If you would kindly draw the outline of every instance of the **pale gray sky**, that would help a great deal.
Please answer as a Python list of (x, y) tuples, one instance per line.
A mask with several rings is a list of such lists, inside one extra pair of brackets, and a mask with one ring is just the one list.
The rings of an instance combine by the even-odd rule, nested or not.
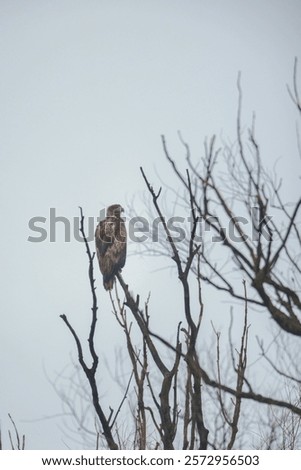
[[(244, 123), (250, 123), (254, 110), (257, 117), (257, 134), (265, 164), (272, 166), (280, 158), (277, 169), (287, 177), (287, 194), (293, 198), (299, 189), (296, 169), (296, 112), (287, 94), (286, 83), (291, 82), (294, 57), (301, 57), (300, 0), (226, 0), (126, 0), (122, 1), (110, 0), (0, 0), (1, 55), (0, 72), (1, 94), (0, 139), (2, 243), (1, 250), (2, 319), (0, 333), (0, 418), (4, 431), (7, 425), (7, 412), (11, 413), (27, 436), (28, 448), (65, 448), (58, 420), (27, 422), (60, 412), (60, 403), (46, 379), (42, 365), (50, 375), (60, 371), (69, 361), (70, 351), (75, 356), (74, 343), (58, 315), (65, 313), (84, 338), (90, 306), (85, 249), (77, 242), (64, 243), (62, 230), (58, 227), (57, 242), (29, 243), (28, 220), (36, 216), (47, 217), (45, 228), (49, 230), (49, 208), (72, 221), (78, 214), (78, 205), (82, 206), (86, 216), (96, 216), (104, 205), (117, 202), (123, 203), (145, 190), (138, 166), (143, 165), (153, 183), (159, 185), (155, 169), (165, 176), (168, 170), (161, 147), (160, 135), (165, 134), (178, 159), (183, 151), (176, 136), (179, 129), (195, 155), (200, 154), (204, 138), (214, 133), (234, 140), (237, 97), (236, 82), (238, 71), (242, 72)], [(130, 284), (144, 296), (151, 289), (154, 296), (154, 323), (166, 308), (164, 300), (155, 296), (163, 282), (173, 286), (169, 271), (155, 272), (156, 260), (129, 257), (124, 274)], [(100, 285), (99, 289), (101, 309), (110, 333), (103, 333), (99, 350), (104, 352), (113, 339), (116, 331), (107, 299)], [(173, 298), (176, 306), (180, 300), (176, 289)]]

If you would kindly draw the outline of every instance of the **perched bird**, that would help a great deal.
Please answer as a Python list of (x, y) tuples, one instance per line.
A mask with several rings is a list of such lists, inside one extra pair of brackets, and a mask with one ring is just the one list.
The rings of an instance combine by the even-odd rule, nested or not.
[(95, 237), (96, 251), (100, 269), (103, 276), (103, 285), (106, 290), (112, 290), (116, 274), (124, 267), (126, 258), (127, 236), (124, 220), (121, 217), (121, 212), (124, 211), (120, 204), (115, 204), (108, 207), (106, 213), (106, 218), (98, 223), (95, 233)]

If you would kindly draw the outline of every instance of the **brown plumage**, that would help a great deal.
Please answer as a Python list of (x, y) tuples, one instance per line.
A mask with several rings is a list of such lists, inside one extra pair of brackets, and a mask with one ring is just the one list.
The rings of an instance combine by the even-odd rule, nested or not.
[(118, 203), (107, 207), (106, 218), (98, 223), (95, 233), (96, 252), (98, 259), (100, 270), (103, 276), (103, 285), (106, 290), (112, 290), (116, 274), (121, 271), (121, 270), (125, 264), (126, 256), (126, 246), (127, 236), (125, 224), (121, 216), (123, 209)]

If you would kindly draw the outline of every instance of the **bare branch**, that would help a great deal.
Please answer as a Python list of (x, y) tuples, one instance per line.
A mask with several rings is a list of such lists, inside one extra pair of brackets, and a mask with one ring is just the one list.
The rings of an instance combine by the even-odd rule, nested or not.
[(60, 316), (70, 331), (75, 341), (77, 348), (79, 362), (88, 380), (91, 390), (93, 405), (96, 413), (101, 423), (107, 443), (110, 449), (119, 449), (113, 437), (109, 423), (109, 421), (106, 417), (100, 404), (99, 399), (98, 389), (95, 376), (98, 364), (98, 356), (96, 353), (94, 345), (94, 338), (97, 319), (97, 300), (95, 290), (95, 280), (93, 276), (93, 270), (94, 252), (92, 256), (84, 230), (84, 218), (82, 208), (80, 208), (81, 219), (80, 228), (85, 244), (89, 262), (89, 271), (88, 269), (90, 287), (92, 295), (92, 315), (88, 340), (89, 344), (89, 349), (93, 360), (91, 367), (88, 367), (83, 356), (83, 351), (80, 339), (68, 320), (65, 314), (61, 315)]
[(301, 113), (301, 103), (298, 90), (297, 79), (297, 74), (298, 60), (296, 56), (295, 58), (294, 64), (293, 83), (293, 92), (287, 84), (287, 88), (289, 95), (296, 106), (299, 112)]

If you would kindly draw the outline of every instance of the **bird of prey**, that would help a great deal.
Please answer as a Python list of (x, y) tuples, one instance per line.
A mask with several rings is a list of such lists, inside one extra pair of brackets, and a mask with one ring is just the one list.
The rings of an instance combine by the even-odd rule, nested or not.
[(98, 223), (95, 233), (95, 237), (96, 251), (100, 269), (103, 276), (103, 283), (105, 290), (111, 290), (113, 287), (116, 274), (120, 272), (125, 265), (127, 244), (127, 235), (124, 221), (121, 217), (121, 212), (124, 211), (121, 205), (115, 204), (108, 207), (106, 213), (106, 218)]

